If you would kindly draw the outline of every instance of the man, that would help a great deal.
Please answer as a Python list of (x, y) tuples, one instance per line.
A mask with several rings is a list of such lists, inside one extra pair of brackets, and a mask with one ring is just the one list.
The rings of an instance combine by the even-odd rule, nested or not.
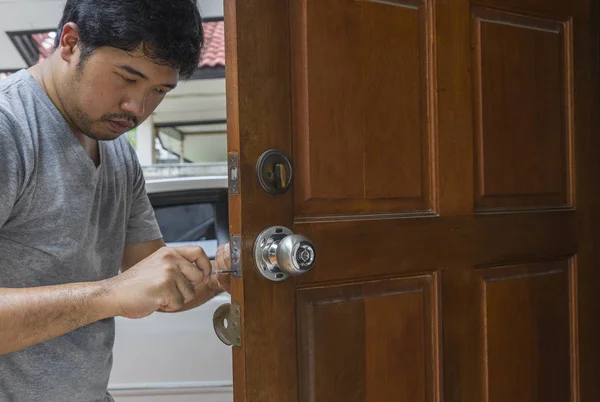
[[(146, 119), (181, 78), (188, 78), (196, 67), (203, 38), (200, 17), (195, 0), (68, 0), (59, 27), (53, 54), (43, 64), (18, 72), (0, 84), (0, 400), (16, 402), (73, 402), (112, 401), (106, 390), (111, 367), (115, 316), (142, 318), (157, 311), (174, 312), (196, 307), (229, 287), (226, 275), (213, 275), (211, 263), (200, 247), (166, 248), (145, 191), (142, 171), (131, 146), (122, 135)], [(220, 247), (216, 259), (216, 269), (228, 269), (228, 248)]]

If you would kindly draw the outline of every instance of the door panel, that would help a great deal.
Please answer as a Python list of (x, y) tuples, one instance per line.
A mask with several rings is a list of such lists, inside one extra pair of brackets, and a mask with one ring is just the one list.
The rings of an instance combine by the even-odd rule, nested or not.
[(430, 102), (432, 94), (432, 16), (423, 1), (394, 1), (390, 2), (325, 0), (321, 1), (300, 0), (292, 2), (291, 23), (291, 46), (293, 90), (294, 156), (298, 174), (295, 189), (295, 205), (297, 216), (314, 216), (431, 210), (432, 159), (432, 131)]
[(568, 260), (555, 261), (486, 268), (480, 271), (483, 308), (483, 323), (485, 330), (484, 348), (488, 353), (484, 356), (486, 396), (490, 402), (513, 400), (524, 401), (571, 401), (570, 351), (572, 346), (570, 336), (573, 330), (570, 318), (576, 315), (575, 304), (571, 292), (572, 266)]
[[(362, 401), (369, 400), (375, 401), (386, 400), (389, 395), (403, 395), (407, 400), (419, 402), (433, 401), (439, 379), (439, 361), (437, 357), (439, 341), (437, 277), (434, 273), (420, 276), (314, 288), (300, 289), (298, 293), (298, 301), (300, 376), (300, 400)], [(361, 353), (348, 353), (348, 349), (365, 352)]]
[(498, 10), (477, 7), (472, 10), (474, 55), (473, 60), (476, 128), (475, 135), (477, 189), (476, 206), (478, 210), (533, 207), (558, 207), (571, 205), (571, 183), (572, 105), (572, 40), (570, 19), (564, 22), (530, 17)]
[[(316, 402), (401, 400), (436, 402), (592, 402), (600, 400), (600, 383), (595, 379), (600, 353), (600, 268), (597, 255), (600, 226), (600, 165), (598, 48), (600, 7), (594, 0), (470, 1), (466, 0), (382, 1), (350, 0), (232, 0), (227, 2), (229, 151), (241, 153), (241, 194), (230, 196), (231, 233), (243, 236), (243, 277), (234, 280), (232, 299), (242, 306), (243, 347), (234, 349), (234, 377), (236, 401)], [(275, 284), (262, 278), (253, 266), (252, 247), (258, 233), (273, 225), (284, 225), (311, 239), (317, 247), (317, 264), (310, 273)], [(260, 154), (270, 148), (282, 149), (294, 160), (294, 187), (281, 196), (269, 196), (260, 189), (253, 170)]]

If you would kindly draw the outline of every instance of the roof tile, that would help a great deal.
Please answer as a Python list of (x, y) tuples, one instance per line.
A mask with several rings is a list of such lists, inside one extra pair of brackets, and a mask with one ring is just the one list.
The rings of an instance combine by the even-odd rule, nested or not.
[(205, 36), (205, 41), (198, 68), (210, 67), (225, 66), (225, 50), (224, 27), (224, 21), (216, 21), (212, 22), (204, 22), (203, 24)]

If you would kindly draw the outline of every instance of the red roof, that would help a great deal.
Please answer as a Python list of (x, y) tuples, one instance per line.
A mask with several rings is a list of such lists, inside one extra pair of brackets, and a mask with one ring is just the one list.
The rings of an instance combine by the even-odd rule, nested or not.
[(203, 22), (203, 25), (205, 37), (205, 42), (203, 48), (202, 53), (198, 67), (200, 68), (209, 67), (225, 66), (225, 51), (224, 28), (224, 21), (216, 21), (212, 22)]
[(39, 58), (38, 63), (42, 61), (48, 57), (52, 51), (54, 44), (54, 39), (57, 33), (53, 32), (46, 33), (41, 33), (30, 35), (35, 43), (40, 54)]

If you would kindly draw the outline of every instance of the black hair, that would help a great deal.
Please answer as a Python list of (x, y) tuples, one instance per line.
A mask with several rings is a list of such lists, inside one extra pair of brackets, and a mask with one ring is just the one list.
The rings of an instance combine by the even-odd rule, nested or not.
[(189, 78), (197, 68), (204, 37), (201, 19), (196, 0), (67, 0), (55, 41), (55, 47), (58, 47), (63, 27), (70, 22), (77, 24), (81, 43), (81, 60), (82, 64), (98, 47), (108, 46), (127, 51), (133, 51), (140, 48), (146, 56), (156, 63), (168, 66), (178, 71), (181, 78)]

